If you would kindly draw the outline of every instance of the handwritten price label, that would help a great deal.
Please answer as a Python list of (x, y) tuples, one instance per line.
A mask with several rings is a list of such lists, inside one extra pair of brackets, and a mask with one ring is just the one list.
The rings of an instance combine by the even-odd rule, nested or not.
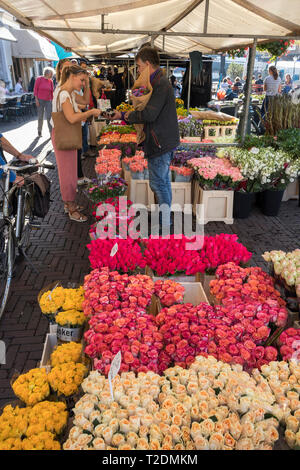
[(118, 243), (116, 242), (114, 246), (113, 245), (110, 255), (110, 257), (116, 256), (114, 255), (117, 253), (118, 249)]

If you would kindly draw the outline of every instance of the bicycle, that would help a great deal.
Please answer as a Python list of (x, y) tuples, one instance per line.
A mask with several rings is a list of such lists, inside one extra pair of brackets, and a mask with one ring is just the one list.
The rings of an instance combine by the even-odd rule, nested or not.
[[(25, 258), (32, 267), (34, 269), (26, 253), (29, 244), (30, 232), (31, 228), (39, 228), (39, 224), (35, 222), (32, 212), (34, 194), (33, 189), (34, 182), (29, 179), (30, 175), (39, 171), (44, 172), (44, 169), (54, 169), (55, 165), (39, 163), (36, 159), (32, 159), (28, 162), (24, 162), (13, 160), (2, 167), (5, 175), (4, 181), (3, 200), (0, 199), (0, 320), (4, 312), (8, 298), (16, 260), (18, 256)], [(24, 176), (24, 182), (23, 186), (11, 185), (10, 180), (10, 172), (13, 171), (17, 174)], [(48, 155), (52, 151), (47, 151)]]

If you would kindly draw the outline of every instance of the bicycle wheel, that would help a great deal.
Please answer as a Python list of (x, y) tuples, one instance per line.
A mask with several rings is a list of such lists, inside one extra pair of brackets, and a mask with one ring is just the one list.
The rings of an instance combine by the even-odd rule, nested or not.
[(7, 303), (12, 278), (14, 261), (15, 255), (15, 248), (11, 225), (4, 221), (0, 221), (0, 319), (4, 311)]

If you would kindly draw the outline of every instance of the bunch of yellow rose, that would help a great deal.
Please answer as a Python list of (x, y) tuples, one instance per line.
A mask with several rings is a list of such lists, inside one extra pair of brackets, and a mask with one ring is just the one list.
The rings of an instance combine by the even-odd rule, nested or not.
[(21, 408), (17, 406), (14, 408), (10, 405), (6, 405), (0, 418), (0, 450), (25, 450), (38, 449), (57, 450), (57, 441), (53, 442), (55, 435), (59, 435), (67, 424), (68, 414), (65, 403), (61, 402), (54, 402), (44, 401), (32, 406)]
[(68, 362), (68, 363), (60, 364), (52, 368), (48, 375), (48, 379), (51, 386), (54, 391), (58, 393), (58, 395), (62, 394), (66, 396), (69, 396), (77, 392), (87, 372), (87, 368), (81, 363)]
[(67, 424), (68, 414), (66, 408), (66, 404), (62, 402), (56, 402), (44, 401), (37, 404), (33, 407), (28, 410), (28, 427), (26, 432), (26, 436), (30, 437), (36, 434), (40, 434), (42, 432), (50, 432), (59, 435)]
[(64, 290), (65, 290), (63, 287), (59, 286), (52, 290), (49, 290), (44, 293), (43, 294), (39, 300), (39, 304), (43, 314), (49, 314), (57, 312), (63, 306), (65, 299), (65, 294)]
[(14, 382), (12, 386), (14, 392), (17, 397), (28, 405), (34, 405), (39, 402), (45, 399), (50, 393), (50, 389), (47, 376), (45, 369), (41, 368), (35, 368), (26, 373), (20, 375)]
[(61, 450), (61, 448), (60, 444), (56, 439), (55, 441), (55, 436), (53, 433), (47, 432), (41, 432), (40, 434), (36, 434), (31, 436), (32, 437), (27, 438), (22, 441), (22, 450)]
[(116, 107), (117, 112), (118, 111), (125, 112), (134, 111), (134, 107), (131, 105), (127, 103), (123, 102), (121, 104)]
[(64, 304), (63, 302), (62, 309), (65, 310), (69, 310), (73, 309), (81, 311), (83, 310), (82, 305), (82, 304), (84, 300), (84, 293), (83, 286), (82, 286), (77, 289), (67, 289), (69, 288), (64, 289), (65, 297)]
[(60, 364), (72, 362), (77, 363), (75, 362), (80, 362), (82, 350), (82, 344), (74, 342), (63, 344), (57, 347), (53, 352), (50, 358), (52, 368)]
[(47, 314), (55, 313), (61, 309), (64, 310), (76, 309), (77, 310), (82, 311), (82, 305), (84, 298), (84, 293), (83, 286), (74, 289), (70, 288), (64, 288), (59, 286), (52, 290), (49, 290), (43, 293), (39, 301), (40, 306), (42, 313)]
[(60, 312), (56, 315), (56, 323), (61, 326), (63, 326), (67, 328), (73, 328), (80, 327), (85, 323), (86, 319), (84, 313), (74, 309), (69, 310)]
[(28, 415), (27, 408), (23, 408), (17, 407), (13, 408), (10, 404), (4, 407), (1, 417), (0, 415), (0, 442), (10, 439), (14, 440), (15, 439), (20, 438), (26, 433), (28, 425)]

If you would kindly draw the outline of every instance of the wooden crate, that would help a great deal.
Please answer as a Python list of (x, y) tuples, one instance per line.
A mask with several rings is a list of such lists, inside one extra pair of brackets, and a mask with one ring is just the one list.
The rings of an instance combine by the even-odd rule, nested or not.
[[(199, 282), (180, 282), (181, 285), (185, 288), (185, 292), (183, 300), (183, 303), (189, 303), (195, 306), (196, 306), (203, 302), (205, 303), (209, 303), (201, 283)], [(157, 314), (164, 308), (161, 304), (160, 300), (161, 299), (157, 298)]]
[[(214, 140), (220, 137), (227, 137), (225, 136), (235, 137), (237, 129), (237, 125), (235, 124), (233, 125), (229, 126), (205, 126), (203, 127), (204, 131), (204, 135), (203, 139), (208, 140), (206, 139), (213, 140)], [(210, 135), (210, 134), (211, 129), (212, 130), (214, 131), (214, 135)]]
[(215, 275), (208, 275), (204, 273), (198, 273), (198, 275), (202, 284), (204, 291), (207, 297), (210, 304), (214, 304), (214, 297), (210, 292), (210, 283), (211, 281), (216, 279)]
[(192, 186), (191, 182), (173, 182), (171, 183), (172, 191), (172, 208), (174, 204), (174, 210), (175, 212), (176, 208), (175, 204), (180, 206), (181, 210), (183, 211), (185, 203), (186, 204), (191, 204), (192, 202), (192, 195), (191, 197), (192, 191), (191, 186)]
[(198, 185), (195, 189), (193, 205), (193, 213), (200, 219), (202, 214), (200, 212), (200, 208), (196, 206), (201, 203), (204, 207), (203, 219), (203, 223), (205, 224), (212, 221), (219, 222), (223, 222), (226, 224), (233, 224), (233, 203), (234, 191), (230, 191), (214, 190), (210, 191), (204, 190)]
[(137, 203), (145, 205), (148, 209), (150, 208), (151, 204), (154, 204), (154, 195), (150, 188), (148, 180), (137, 180), (131, 179), (128, 194), (129, 192), (129, 200), (133, 202), (133, 203)]
[(295, 182), (289, 183), (283, 195), (282, 201), (284, 202), (289, 200), (292, 199), (296, 199), (296, 201), (299, 197), (299, 184), (298, 180), (293, 181)]

